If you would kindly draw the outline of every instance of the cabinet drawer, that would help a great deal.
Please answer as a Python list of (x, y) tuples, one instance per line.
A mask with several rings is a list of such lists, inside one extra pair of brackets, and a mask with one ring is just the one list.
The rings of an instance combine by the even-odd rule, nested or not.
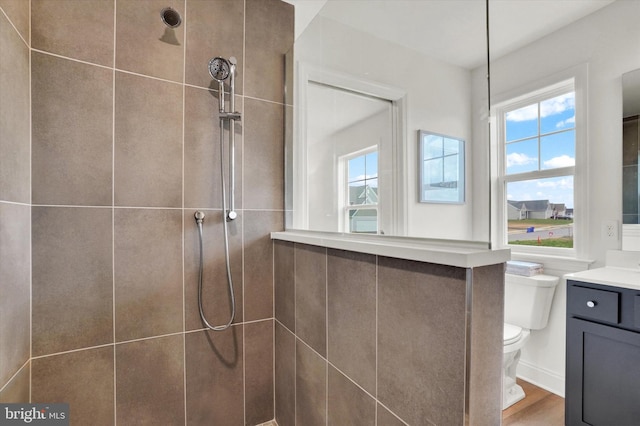
[(571, 285), (568, 288), (569, 292), (568, 297), (568, 313), (586, 318), (614, 323), (619, 323), (620, 296), (619, 292), (587, 288)]

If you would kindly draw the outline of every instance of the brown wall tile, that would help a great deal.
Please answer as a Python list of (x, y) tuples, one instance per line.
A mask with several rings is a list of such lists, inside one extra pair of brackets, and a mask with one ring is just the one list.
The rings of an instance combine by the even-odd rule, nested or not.
[(114, 2), (102, 0), (31, 0), (32, 47), (41, 50), (68, 57), (106, 66), (113, 66), (114, 32)]
[(32, 363), (32, 403), (64, 402), (69, 404), (70, 424), (86, 425), (85, 424), (110, 426), (114, 424), (114, 346), (108, 346), (34, 359)]
[[(141, 74), (179, 82), (183, 82), (184, 54), (185, 0), (150, 0), (142, 1), (116, 0), (116, 68)], [(160, 13), (165, 7), (171, 7), (181, 15), (184, 23), (175, 29), (169, 28), (162, 21)]]
[(274, 381), (273, 366), (274, 348), (274, 321), (271, 319), (264, 321), (245, 324), (245, 400), (246, 412), (245, 425), (257, 425), (268, 421), (274, 418)]
[(31, 202), (30, 154), (30, 130), (29, 60), (29, 49), (20, 38), (4, 15), (0, 12), (0, 50), (2, 57), (0, 64), (0, 109), (0, 167), (0, 200), (15, 201), (23, 203)]
[(31, 324), (30, 311), (30, 286), (31, 255), (30, 251), (31, 211), (30, 206), (0, 203), (0, 295), (0, 361), (0, 388), (19, 370), (30, 357), (30, 328)]
[(170, 336), (125, 343), (116, 345), (116, 402), (117, 424), (132, 425), (152, 424), (159, 425), (176, 425), (185, 423), (184, 391), (184, 335), (179, 335)]
[(314, 349), (322, 356), (326, 356), (326, 255), (326, 248), (296, 244), (295, 249), (295, 285), (296, 335)]
[(276, 321), (275, 324), (275, 418), (279, 426), (295, 426), (295, 403), (296, 381), (296, 340), (295, 336), (281, 324)]
[(256, 209), (275, 209), (280, 210), (284, 208), (284, 160), (283, 127), (283, 106), (275, 104), (246, 98), (245, 102), (244, 131), (244, 191), (243, 195), (245, 208)]
[(327, 425), (332, 425), (339, 426), (341, 425), (364, 426), (376, 425), (376, 401), (350, 380), (344, 375), (333, 367), (329, 365), (328, 378), (328, 396)]
[(112, 205), (113, 120), (113, 71), (106, 69), (35, 52), (32, 57), (33, 118), (33, 200), (34, 204), (91, 205)]
[(244, 256), (246, 260), (244, 266), (244, 273), (245, 321), (273, 318), (273, 248), (270, 236), (270, 232), (283, 229), (283, 220), (281, 212), (261, 211), (244, 211)]
[(378, 403), (377, 410), (377, 424), (381, 426), (406, 426), (406, 423), (400, 420), (383, 406)]
[(295, 332), (295, 270), (294, 243), (275, 240), (273, 244), (274, 246), (274, 296), (275, 318), (290, 330)]
[[(185, 142), (184, 155), (185, 207), (204, 208), (222, 208), (221, 192), (220, 159), (220, 135), (218, 101), (213, 91), (189, 87), (185, 87)], [(235, 126), (235, 209), (242, 209), (242, 123), (237, 122)], [(225, 172), (225, 183), (226, 203), (229, 208), (229, 141), (228, 124), (226, 124), (222, 142), (224, 153), (222, 164)], [(241, 98), (237, 97), (236, 110), (241, 112), (242, 108)]]
[(504, 264), (473, 268), (472, 273), (471, 337), (471, 352), (469, 382), (469, 416), (470, 424), (499, 424), (502, 417), (502, 372), (504, 305)]
[(465, 354), (465, 318), (466, 282), (465, 269), (379, 257), (378, 279), (378, 400), (410, 424), (422, 424), (429, 422), (436, 424), (464, 424)]
[(244, 397), (243, 384), (243, 329), (240, 324), (222, 332), (204, 331), (189, 333), (185, 334), (186, 362), (186, 388), (187, 424), (204, 426), (222, 424), (232, 426), (240, 426), (244, 425), (243, 412)]
[(258, 98), (284, 103), (285, 55), (293, 45), (294, 7), (287, 3), (276, 0), (246, 0), (246, 66), (245, 87), (246, 95)]
[[(213, 326), (225, 325), (229, 321), (231, 313), (231, 304), (227, 274), (223, 224), (223, 216), (220, 210), (204, 210), (203, 237), (204, 261), (202, 293), (202, 304), (206, 319)], [(198, 299), (199, 262), (200, 251), (198, 231), (194, 216), (195, 210), (184, 210), (184, 220), (185, 286), (185, 326), (188, 331), (206, 327), (200, 317)], [(231, 276), (233, 284), (236, 309), (234, 323), (243, 322), (243, 306), (242, 243), (242, 213), (235, 221), (227, 222), (230, 254)]]
[(12, 201), (26, 203), (31, 203), (30, 152), (30, 125), (29, 50), (3, 14), (0, 12), (0, 51), (2, 55), (0, 62), (0, 107), (0, 166), (0, 200)]
[(26, 403), (30, 402), (30, 362), (26, 362), (28, 363), (11, 379), (9, 383), (0, 385), (0, 403)]
[(22, 0), (0, 0), (0, 7), (6, 13), (8, 17), (15, 26), (27, 43), (30, 43), (30, 17), (29, 2)]
[(182, 86), (149, 78), (117, 72), (116, 76), (115, 107), (115, 204), (121, 206), (170, 207), (182, 207)]
[(115, 303), (115, 330), (116, 342), (183, 331), (183, 325), (182, 240), (182, 219), (180, 210), (140, 209), (115, 209), (114, 227)]
[(336, 250), (328, 250), (327, 266), (328, 330), (328, 358), (330, 362), (370, 393), (375, 395), (376, 387), (376, 256)]
[(236, 94), (242, 94), (244, 75), (243, 59), (244, 2), (235, 0), (219, 0), (215, 1), (201, 0), (188, 0), (189, 23), (186, 27), (187, 44), (186, 49), (186, 83), (202, 87), (218, 88), (217, 82), (212, 79), (208, 72), (208, 66), (209, 60), (215, 57), (222, 57), (228, 60), (232, 55), (237, 58)]
[(110, 209), (65, 207), (33, 207), (32, 214), (33, 247), (32, 300), (33, 317), (32, 344), (33, 356), (37, 356), (109, 343), (113, 342), (113, 320), (112, 233), (112, 214)]
[(326, 423), (326, 410), (327, 362), (311, 349), (304, 343), (297, 339), (296, 346), (296, 425), (315, 426), (324, 426)]

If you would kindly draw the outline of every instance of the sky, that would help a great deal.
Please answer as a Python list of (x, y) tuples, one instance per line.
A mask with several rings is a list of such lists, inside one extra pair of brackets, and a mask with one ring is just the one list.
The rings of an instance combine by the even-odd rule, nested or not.
[[(575, 165), (575, 98), (573, 92), (538, 103), (533, 104), (507, 113), (505, 118), (507, 147), (506, 152), (506, 175), (514, 175), (519, 173), (551, 169)], [(538, 199), (547, 199), (552, 203), (564, 203), (566, 207), (573, 208), (573, 176), (558, 177), (525, 181), (511, 182), (507, 184), (507, 199), (522, 201)]]

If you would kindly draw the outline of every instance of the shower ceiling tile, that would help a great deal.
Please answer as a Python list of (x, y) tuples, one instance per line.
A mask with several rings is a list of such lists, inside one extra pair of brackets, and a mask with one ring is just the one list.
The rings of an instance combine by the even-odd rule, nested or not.
[(185, 334), (185, 348), (187, 424), (212, 425), (244, 425), (243, 352), (243, 325), (233, 325), (231, 329), (223, 332), (203, 331)]
[(92, 0), (31, 0), (32, 47), (41, 50), (76, 59), (111, 67), (113, 65), (114, 33), (114, 1)]
[(186, 25), (186, 83), (202, 87), (210, 87), (217, 91), (218, 83), (212, 79), (208, 72), (207, 67), (209, 60), (215, 57), (229, 58), (234, 55), (237, 60), (237, 74), (235, 82), (236, 91), (239, 95), (243, 93), (244, 69), (243, 59), (244, 2), (235, 0), (220, 0), (216, 1), (188, 0), (188, 21)]
[[(223, 235), (223, 216), (221, 210), (204, 210), (203, 237), (204, 261), (202, 296), (203, 302), (203, 309), (208, 322), (213, 326), (225, 325), (229, 320), (231, 312), (227, 276)], [(198, 303), (199, 244), (197, 228), (194, 218), (194, 210), (189, 209), (184, 211), (184, 219), (185, 229), (184, 233), (185, 323), (186, 330), (196, 330), (204, 327), (200, 317)], [(243, 280), (242, 257), (242, 232), (243, 214), (241, 211), (237, 219), (228, 223), (231, 274), (234, 286), (234, 293), (236, 309), (234, 323), (243, 322)]]
[(32, 403), (64, 402), (69, 404), (70, 408), (69, 412), (71, 424), (99, 426), (109, 426), (114, 425), (114, 353), (113, 346), (108, 346), (51, 356), (32, 360)]
[(116, 209), (114, 219), (115, 312), (115, 334), (117, 342), (178, 332), (183, 331), (182, 239), (182, 216), (180, 210), (144, 209)]
[(0, 62), (0, 113), (0, 200), (30, 203), (30, 123), (29, 50), (9, 23), (4, 15), (0, 13), (0, 51), (2, 55)]
[(163, 23), (159, 12), (166, 7), (171, 7), (184, 17), (184, 0), (150, 0), (144, 1), (116, 0), (116, 68), (142, 74), (183, 83), (184, 54), (184, 33), (185, 23), (175, 28), (170, 28)]
[(116, 424), (123, 425), (184, 425), (185, 410), (184, 377), (185, 356), (183, 335), (170, 336), (125, 343), (116, 345)]
[(32, 148), (33, 204), (103, 206), (112, 204), (113, 94), (113, 74), (110, 70), (33, 51), (32, 62), (33, 114), (33, 144)]
[(246, 36), (245, 95), (254, 97), (284, 103), (285, 59), (284, 55), (293, 47), (294, 39), (294, 6), (278, 0), (246, 0)]
[(115, 107), (115, 205), (120, 206), (167, 207), (182, 207), (182, 89), (181, 85), (125, 73), (116, 72)]
[[(184, 153), (185, 207), (212, 208), (222, 208), (221, 198), (220, 153), (220, 130), (218, 116), (218, 103), (217, 92), (190, 87), (185, 87), (185, 144)], [(242, 123), (236, 123), (235, 130), (235, 209), (242, 209), (242, 158), (243, 154), (242, 131)], [(223, 162), (227, 197), (229, 193), (228, 162), (228, 124), (225, 124), (224, 143), (225, 154)], [(242, 97), (236, 96), (236, 110), (242, 112)]]
[(32, 256), (33, 260), (32, 283), (32, 357), (109, 343), (113, 342), (113, 325), (112, 232), (112, 209), (68, 207), (32, 207)]
[(0, 402), (5, 403), (24, 403), (30, 401), (30, 362), (28, 362), (25, 367), (18, 372), (0, 392)]

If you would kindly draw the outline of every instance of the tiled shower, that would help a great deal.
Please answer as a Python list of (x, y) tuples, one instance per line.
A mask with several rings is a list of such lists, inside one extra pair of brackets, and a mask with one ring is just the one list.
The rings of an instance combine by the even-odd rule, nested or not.
[[(274, 361), (273, 252), (269, 232), (283, 230), (284, 55), (293, 44), (293, 7), (277, 0), (0, 0), (0, 402), (69, 402), (72, 425), (152, 424), (255, 425), (274, 419)], [(244, 116), (236, 131), (236, 205), (240, 218), (230, 225), (231, 262), (238, 312), (230, 332), (205, 332), (198, 316), (197, 297), (198, 247), (194, 211), (205, 211), (205, 308), (211, 322), (222, 325), (230, 314), (223, 251), (218, 144), (217, 93), (206, 68), (212, 56), (238, 57), (237, 106)], [(159, 18), (163, 7), (172, 7), (182, 15), (183, 25), (169, 30)]]

